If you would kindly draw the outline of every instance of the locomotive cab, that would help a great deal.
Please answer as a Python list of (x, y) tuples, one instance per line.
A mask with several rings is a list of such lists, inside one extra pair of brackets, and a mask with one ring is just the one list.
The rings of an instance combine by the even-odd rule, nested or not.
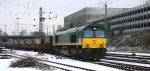
[[(92, 30), (88, 29), (88, 30), (83, 31), (83, 40), (82, 44), (83, 44), (82, 48), (106, 48), (106, 40), (104, 31), (100, 30), (101, 29), (96, 29)], [(95, 27), (94, 26), (94, 28), (95, 28)]]
[(91, 59), (95, 58), (96, 59), (100, 59), (105, 57), (107, 49), (106, 51), (106, 40), (107, 42), (106, 36), (106, 32), (105, 34), (106, 30), (105, 29), (100, 27), (101, 26), (95, 25), (94, 26), (90, 26), (86, 28), (83, 30), (82, 44), (83, 54), (82, 52), (83, 56), (87, 59)]

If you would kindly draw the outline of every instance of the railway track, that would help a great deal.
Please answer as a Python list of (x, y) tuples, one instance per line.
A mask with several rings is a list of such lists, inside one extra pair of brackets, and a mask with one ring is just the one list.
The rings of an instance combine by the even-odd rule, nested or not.
[(0, 49), (0, 59), (9, 59), (10, 57), (11, 56), (6, 53), (3, 53), (6, 51), (1, 48)]
[[(71, 70), (78, 71), (96, 71), (94, 70), (81, 67), (79, 67), (71, 65), (60, 63), (47, 60), (35, 58), (34, 59), (38, 60), (38, 62), (46, 65), (49, 66), (63, 70), (68, 71), (73, 71)], [(18, 58), (24, 59), (22, 58), (28, 58), (28, 56), (26, 56), (15, 54), (11, 54), (11, 56)]]
[(123, 61), (130, 62), (139, 63), (146, 64), (150, 64), (150, 56), (140, 55), (136, 55), (135, 53), (133, 54), (117, 54), (109, 53), (107, 54), (105, 59), (114, 60)]
[(107, 56), (106, 55), (105, 59), (110, 60), (115, 60), (128, 62), (140, 63), (145, 64), (150, 64), (150, 60), (145, 59), (141, 59), (131, 58), (119, 57)]
[[(109, 53), (107, 54), (105, 59), (101, 59), (100, 61), (87, 61), (85, 62), (93, 63), (98, 65), (102, 65), (115, 68), (123, 70), (133, 71), (135, 70), (150, 71), (150, 59), (149, 61), (150, 56), (139, 55), (129, 54), (117, 54)], [(35, 58), (41, 63), (45, 63), (43, 64), (51, 65), (53, 67), (60, 69), (69, 71), (72, 70), (79, 70), (77, 71), (82, 70), (82, 71), (84, 70), (89, 71), (93, 71), (95, 70), (79, 67), (70, 65), (61, 63), (59, 63), (51, 61), (39, 59)], [(24, 57), (28, 57), (26, 56), (22, 56), (15, 54), (17, 56)], [(79, 60), (84, 62), (86, 61), (83, 60)]]
[(102, 60), (99, 62), (93, 62), (96, 64), (102, 65), (110, 67), (117, 68), (123, 70), (131, 71), (138, 70), (146, 71), (150, 71), (150, 67), (148, 67), (136, 65), (133, 64), (133, 65), (129, 63), (124, 63), (126, 62), (122, 63), (117, 61), (105, 60), (106, 59)]
[(107, 54), (105, 59), (101, 59), (100, 61), (92, 62), (96, 64), (97, 64), (111, 67), (120, 69), (125, 70), (131, 71), (135, 70), (150, 71), (150, 59), (149, 61), (150, 57), (150, 56), (143, 56), (145, 55), (141, 56), (143, 55), (129, 54), (113, 54), (109, 53)]
[(130, 58), (139, 59), (143, 59), (150, 60), (150, 56), (142, 55), (137, 55), (136, 53), (124, 54), (119, 54), (111, 53), (107, 53), (106, 56), (121, 57)]

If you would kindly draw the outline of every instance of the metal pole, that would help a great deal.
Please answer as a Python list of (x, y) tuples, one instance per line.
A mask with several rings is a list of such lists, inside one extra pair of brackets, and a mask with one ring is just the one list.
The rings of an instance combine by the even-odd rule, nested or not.
[(27, 25), (26, 27), (26, 35), (27, 33)]
[(12, 31), (12, 36), (14, 36), (14, 31)]
[[(40, 6), (39, 18), (39, 33), (42, 34), (43, 30), (43, 21), (42, 12), (42, 8)], [(40, 34), (40, 36), (41, 36), (41, 35)]]
[(6, 35), (6, 29), (7, 25), (3, 25), (5, 26), (5, 37)]
[(53, 23), (53, 35), (55, 35), (55, 25)]
[(41, 36), (42, 32), (42, 8), (40, 6), (39, 13), (39, 32), (40, 44), (39, 50), (39, 54), (41, 54), (42, 42)]
[(107, 36), (111, 35), (109, 34), (110, 32), (110, 27), (108, 23), (107, 14), (107, 4), (105, 2), (105, 23), (107, 32)]
[(16, 21), (14, 27), (15, 26), (14, 32), (16, 37)]
[(47, 26), (47, 37), (48, 35), (48, 24)]
[(21, 18), (16, 18), (17, 20), (17, 33), (19, 36), (19, 25), (18, 20)]
[(18, 19), (19, 19), (21, 18), (16, 18), (17, 20), (17, 30), (18, 38), (17, 36), (18, 43), (17, 41), (18, 45), (17, 48), (19, 48), (19, 26)]
[(39, 50), (39, 54), (42, 54), (40, 47), (41, 49), (44, 41), (44, 37), (42, 36), (44, 36), (43, 29), (43, 21), (46, 19), (42, 17), (43, 11), (42, 12), (42, 7), (40, 7), (39, 14), (39, 37), (41, 42)]

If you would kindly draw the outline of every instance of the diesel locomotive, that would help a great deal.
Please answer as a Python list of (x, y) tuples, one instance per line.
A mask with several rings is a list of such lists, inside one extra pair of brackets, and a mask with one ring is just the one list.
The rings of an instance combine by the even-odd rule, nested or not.
[(63, 31), (56, 32), (53, 36), (46, 37), (42, 37), (42, 39), (38, 37), (30, 38), (16, 38), (18, 39), (13, 38), (5, 39), (5, 41), (3, 41), (4, 39), (0, 41), (0, 45), (7, 48), (23, 49), (28, 50), (36, 50), (34, 51), (40, 50), (44, 52), (48, 52), (65, 56), (70, 56), (75, 58), (86, 59), (99, 59), (104, 58), (107, 51), (106, 46), (107, 41), (106, 34), (106, 29), (103, 25), (99, 24), (90, 24), (80, 27), (73, 28)]
[(64, 55), (73, 56), (78, 58), (91, 59), (97, 59), (104, 58), (105, 55), (107, 50), (106, 47), (107, 40), (106, 35), (106, 30), (104, 26), (99, 24), (89, 24), (81, 27), (75, 28), (70, 29), (65, 31), (57, 32), (54, 37), (53, 44), (54, 48), (56, 48), (57, 53)]

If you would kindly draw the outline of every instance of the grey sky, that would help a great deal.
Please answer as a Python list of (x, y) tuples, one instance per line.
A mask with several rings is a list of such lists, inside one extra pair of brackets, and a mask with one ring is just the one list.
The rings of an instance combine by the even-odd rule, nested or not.
[[(63, 25), (63, 17), (81, 9), (85, 7), (104, 7), (106, 0), (0, 0), (0, 30), (1, 28), (4, 33), (4, 26), (2, 25), (7, 25), (7, 33), (8, 31), (10, 35), (12, 31), (15, 31), (15, 27), (16, 19), (17, 17), (21, 18), (19, 20), (19, 30), (24, 29), (27, 27), (28, 31), (34, 31), (38, 28), (37, 27), (33, 27), (34, 24), (38, 25), (39, 9), (39, 7), (42, 7), (45, 12), (44, 14), (43, 14), (46, 19), (44, 24), (46, 25), (59, 24)], [(108, 6), (108, 7), (123, 8), (128, 8), (136, 6), (144, 3), (146, 1), (144, 0), (107, 0)], [(50, 20), (49, 17), (49, 12), (53, 12), (50, 16), (55, 17), (57, 13), (57, 18), (58, 19), (54, 18)], [(48, 30), (52, 30), (50, 26), (49, 27), (50, 29)], [(30, 25), (24, 25), (26, 24), (32, 24)]]

